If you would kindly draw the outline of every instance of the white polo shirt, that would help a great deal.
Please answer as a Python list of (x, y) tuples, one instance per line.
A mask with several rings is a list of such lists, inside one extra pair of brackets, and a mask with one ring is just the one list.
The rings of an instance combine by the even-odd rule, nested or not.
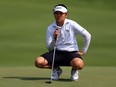
[(84, 42), (82, 50), (85, 54), (86, 53), (90, 43), (91, 38), (91, 34), (85, 29), (77, 23), (74, 21), (69, 19), (65, 19), (63, 26), (59, 27), (57, 26), (56, 22), (53, 23), (49, 26), (48, 27), (46, 35), (46, 47), (47, 47), (49, 51), (53, 50), (55, 43), (54, 37), (53, 35), (55, 30), (58, 29), (60, 34), (59, 35), (56, 42), (56, 46), (57, 50), (66, 51), (70, 51), (68, 52), (73, 51), (79, 51), (78, 42), (76, 40), (76, 36), (77, 34), (81, 35), (84, 39)]

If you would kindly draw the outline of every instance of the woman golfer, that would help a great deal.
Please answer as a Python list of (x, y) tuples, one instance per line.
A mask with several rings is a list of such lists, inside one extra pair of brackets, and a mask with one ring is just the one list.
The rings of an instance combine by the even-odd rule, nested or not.
[[(56, 46), (55, 53), (54, 65), (53, 70), (52, 79), (54, 80), (58, 80), (62, 72), (62, 68), (61, 70), (60, 66), (72, 66), (70, 79), (76, 81), (78, 81), (79, 77), (78, 74), (78, 70), (79, 70), (83, 69), (84, 65), (84, 61), (82, 60), (82, 56), (87, 52), (90, 42), (91, 38), (91, 34), (84, 28), (74, 21), (69, 19), (67, 19), (68, 14), (68, 10), (66, 6), (63, 4), (57, 4), (53, 9), (54, 16), (55, 20), (52, 24), (48, 26), (46, 36), (46, 45), (49, 52), (43, 54), (39, 57), (35, 59), (35, 66), (39, 68), (47, 68), (51, 69), (52, 65), (53, 56), (54, 52), (54, 46)], [(76, 35), (78, 35), (82, 36), (84, 40), (83, 42), (83, 46), (82, 50), (79, 50), (78, 43), (76, 39)]]

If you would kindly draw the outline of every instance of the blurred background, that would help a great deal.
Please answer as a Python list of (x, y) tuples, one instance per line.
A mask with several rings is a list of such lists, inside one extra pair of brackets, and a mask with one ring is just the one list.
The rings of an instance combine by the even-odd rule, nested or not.
[[(116, 36), (116, 0), (0, 0), (0, 67), (4, 67), (27, 66), (34, 66), (34, 61), (36, 57), (47, 51), (45, 43), (45, 38), (47, 26), (51, 24), (54, 20), (53, 14), (52, 10), (55, 5), (61, 3), (65, 4), (68, 8), (69, 11), (68, 18), (74, 20), (89, 31), (92, 35), (92, 39), (90, 47), (87, 53), (83, 58), (85, 62), (86, 66), (116, 66)], [(83, 40), (80, 36), (76, 36), (79, 43), (80, 49), (81, 49), (83, 41)]]

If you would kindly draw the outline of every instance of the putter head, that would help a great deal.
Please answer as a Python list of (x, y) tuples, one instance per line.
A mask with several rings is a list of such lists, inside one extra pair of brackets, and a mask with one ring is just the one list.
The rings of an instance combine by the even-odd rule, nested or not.
[(51, 84), (53, 82), (51, 81), (46, 81), (45, 83)]

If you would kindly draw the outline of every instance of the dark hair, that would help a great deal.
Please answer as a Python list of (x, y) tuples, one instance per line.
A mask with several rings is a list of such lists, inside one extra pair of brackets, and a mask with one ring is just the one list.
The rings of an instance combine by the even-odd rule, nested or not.
[(67, 7), (63, 4), (57, 4), (57, 5), (56, 4), (54, 8), (57, 6), (61, 6), (65, 7), (67, 10)]

